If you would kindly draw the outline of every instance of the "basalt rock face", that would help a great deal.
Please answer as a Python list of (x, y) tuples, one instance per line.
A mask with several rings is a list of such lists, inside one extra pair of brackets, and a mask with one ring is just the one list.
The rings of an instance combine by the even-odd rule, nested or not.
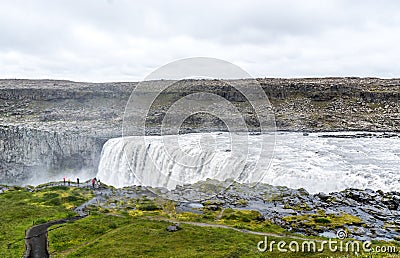
[[(0, 80), (0, 183), (19, 183), (33, 176), (39, 177), (44, 170), (51, 174), (61, 170), (87, 170), (91, 173), (95, 174), (102, 144), (108, 139), (121, 136), (125, 107), (131, 93), (138, 83), (89, 83), (49, 80)], [(385, 80), (374, 78), (312, 78), (310, 79), (257, 79), (270, 100), (271, 105), (267, 104), (264, 109), (274, 114), (278, 130), (305, 131), (328, 131), (351, 130), (376, 131), (400, 131), (400, 79)], [(255, 81), (243, 80), (222, 83), (217, 80), (186, 80), (175, 83), (167, 90), (167, 94), (162, 94), (153, 105), (147, 115), (146, 134), (156, 134), (168, 108), (177, 100), (189, 93), (206, 91), (217, 94), (226, 99), (241, 111), (246, 122), (251, 127), (257, 127), (257, 115), (248, 104), (242, 94), (228, 85), (236, 83), (243, 85), (251, 84)], [(202, 113), (198, 113), (187, 118), (182, 127), (182, 132), (227, 130), (221, 119)], [(153, 81), (155, 87), (161, 82)]]
[(133, 84), (122, 83), (118, 84), (96, 84), (61, 81), (0, 80), (0, 182), (10, 184), (32, 183), (32, 184), (44, 182), (50, 179), (60, 179), (64, 176), (84, 174), (86, 178), (96, 174), (102, 146), (107, 139), (120, 135), (121, 113), (129, 95)]
[(22, 182), (31, 183), (46, 181), (50, 177), (56, 178), (64, 172), (78, 172), (83, 171), (89, 175), (95, 174), (103, 143), (101, 139), (97, 139), (93, 137), (81, 136), (75, 133), (61, 132), (62, 133), (44, 130), (40, 130), (19, 126), (0, 126), (0, 172), (0, 182), (9, 183), (13, 184)]

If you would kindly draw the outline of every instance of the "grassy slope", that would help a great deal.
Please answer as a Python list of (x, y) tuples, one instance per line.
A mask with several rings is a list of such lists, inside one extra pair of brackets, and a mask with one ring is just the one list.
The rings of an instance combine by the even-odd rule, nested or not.
[[(50, 246), (52, 257), (354, 257), (346, 253), (331, 253), (327, 251), (320, 253), (278, 253), (275, 246), (274, 252), (260, 253), (256, 247), (258, 242), (264, 239), (263, 236), (248, 234), (235, 231), (231, 229), (208, 227), (201, 227), (185, 224), (181, 224), (182, 229), (176, 232), (167, 232), (166, 227), (172, 223), (150, 220), (143, 217), (118, 217), (108, 214), (92, 215), (72, 224), (63, 225), (49, 232)], [(288, 244), (292, 239), (286, 237), (268, 237), (268, 241), (277, 241), (285, 240)], [(357, 256), (361, 258), (370, 256)], [(371, 256), (375, 257), (387, 257), (385, 256)]]
[(34, 192), (32, 193), (22, 188), (15, 187), (4, 193), (0, 194), (0, 216), (1, 220), (0, 225), (0, 257), (21, 257), (25, 249), (25, 243), (24, 241), (25, 231), (34, 224), (39, 224), (47, 221), (76, 215), (71, 209), (92, 196), (86, 189), (76, 189), (64, 187), (53, 187)]
[[(283, 229), (266, 221), (257, 220), (259, 212), (229, 209), (213, 211), (205, 209), (203, 214), (185, 213), (176, 213), (175, 208), (172, 202), (153, 202), (149, 200), (133, 200), (129, 205), (129, 209), (119, 209), (111, 210), (93, 207), (90, 216), (76, 222), (53, 226), (49, 231), (50, 251), (54, 257), (261, 257), (344, 257), (345, 253), (290, 253), (282, 254), (277, 252), (276, 247), (274, 253), (259, 253), (256, 246), (259, 241), (263, 240), (263, 236), (238, 232), (228, 228), (200, 227), (195, 225), (181, 224), (182, 230), (175, 232), (167, 232), (166, 227), (172, 223), (163, 220), (185, 221), (227, 225), (236, 228), (280, 234), (288, 234)], [(0, 226), (0, 257), (21, 257), (24, 250), (24, 233), (33, 223), (38, 224), (54, 219), (68, 217), (74, 215), (71, 209), (93, 196), (88, 190), (64, 187), (52, 187), (31, 193), (21, 188), (14, 188), (0, 195), (0, 215), (2, 219)], [(288, 243), (292, 240), (290, 236), (274, 237), (270, 236), (267, 240), (272, 241), (284, 240)], [(371, 256), (375, 257), (388, 257), (386, 256)], [(380, 245), (387, 243), (374, 243)], [(398, 243), (396, 248), (400, 250)]]
[[(186, 212), (177, 214), (168, 202), (161, 205), (159, 210), (154, 210), (154, 204), (147, 201), (145, 206), (141, 200), (136, 204), (136, 209), (128, 212), (116, 210), (98, 210), (88, 217), (76, 222), (53, 227), (49, 233), (50, 251), (53, 257), (261, 257), (343, 257), (350, 253), (332, 253), (327, 251), (323, 253), (278, 253), (276, 246), (273, 253), (260, 253), (257, 249), (257, 243), (265, 238), (263, 236), (239, 232), (228, 228), (206, 227), (184, 224), (184, 222), (196, 222), (225, 225), (238, 229), (243, 229), (276, 234), (282, 234), (282, 237), (276, 237), (268, 236), (268, 241), (279, 241), (283, 240), (287, 243), (293, 240), (283, 229), (266, 221), (257, 221), (259, 212), (229, 209), (214, 211), (205, 210), (203, 215)], [(181, 223), (182, 230), (172, 233), (166, 231), (166, 227), (172, 224), (165, 219), (183, 222)], [(396, 249), (400, 250), (400, 246), (398, 244)], [(380, 245), (387, 243), (374, 243)], [(303, 240), (298, 240), (301, 245)], [(377, 257), (387, 257), (385, 256), (373, 256)]]

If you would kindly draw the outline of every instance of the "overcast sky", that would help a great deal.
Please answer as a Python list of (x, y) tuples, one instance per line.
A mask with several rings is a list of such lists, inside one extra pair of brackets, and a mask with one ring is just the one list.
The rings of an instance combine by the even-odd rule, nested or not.
[(222, 59), (236, 64), (255, 77), (371, 76), (388, 78), (400, 76), (400, 1), (303, 0), (295, 1), (232, 1), (182, 1), (134, 1), (122, 0), (50, 1), (7, 0), (0, 2), (0, 78), (46, 78), (82, 81), (136, 81), (144, 79), (148, 74), (162, 65), (181, 58), (202, 56)]

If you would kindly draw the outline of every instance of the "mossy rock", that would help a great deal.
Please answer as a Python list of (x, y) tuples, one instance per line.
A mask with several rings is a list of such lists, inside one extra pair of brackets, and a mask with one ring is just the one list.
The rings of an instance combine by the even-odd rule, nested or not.
[(331, 228), (333, 229), (343, 227), (347, 225), (353, 225), (357, 226), (362, 224), (362, 220), (355, 216), (346, 213), (342, 213), (339, 215), (331, 214), (325, 215), (324, 211), (320, 211), (313, 214), (307, 214), (292, 216), (288, 216), (283, 218), (284, 221), (290, 224), (292, 228), (309, 228), (317, 230), (324, 227)]

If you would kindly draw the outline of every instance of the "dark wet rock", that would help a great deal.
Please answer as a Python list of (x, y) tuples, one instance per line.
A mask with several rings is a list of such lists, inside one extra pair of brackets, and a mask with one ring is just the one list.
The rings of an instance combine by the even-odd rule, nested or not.
[(219, 206), (217, 205), (208, 205), (207, 204), (206, 209), (213, 211), (217, 211), (219, 208)]
[(264, 216), (257, 216), (256, 219), (257, 221), (262, 222), (266, 220)]
[(178, 222), (177, 224), (171, 225), (166, 228), (167, 231), (170, 232), (175, 232), (181, 229), (180, 225)]
[(319, 193), (315, 196), (318, 197), (320, 200), (325, 201), (326, 201), (330, 199), (330, 196), (326, 194), (321, 192), (322, 193)]
[(196, 203), (182, 202), (183, 203), (179, 203), (176, 208), (176, 211), (180, 213), (181, 212), (190, 212), (198, 214), (202, 214), (204, 206), (200, 203)]
[(0, 194), (6, 191), (7, 190), (9, 189), (7, 188), (9, 187), (0, 185)]

